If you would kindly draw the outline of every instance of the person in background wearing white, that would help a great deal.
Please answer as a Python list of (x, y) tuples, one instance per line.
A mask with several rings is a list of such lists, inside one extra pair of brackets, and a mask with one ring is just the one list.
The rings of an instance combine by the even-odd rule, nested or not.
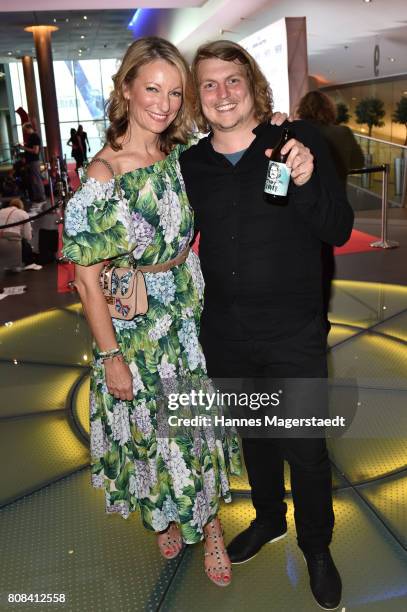
[[(23, 269), (22, 250), (22, 240), (32, 241), (32, 230), (30, 221), (19, 225), (0, 230), (0, 259), (3, 271), (8, 270), (18, 272)], [(24, 206), (22, 200), (18, 198), (13, 198), (10, 202), (8, 206), (0, 210), (0, 228), (5, 225), (29, 220), (29, 214), (24, 210)], [(36, 264), (32, 264), (25, 269), (31, 269), (38, 270), (42, 268)]]

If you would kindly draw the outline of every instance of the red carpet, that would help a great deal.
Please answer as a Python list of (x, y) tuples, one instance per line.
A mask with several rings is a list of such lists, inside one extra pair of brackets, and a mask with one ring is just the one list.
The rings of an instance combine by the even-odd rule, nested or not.
[(371, 242), (379, 240), (379, 238), (375, 236), (357, 230), (353, 230), (350, 238), (347, 243), (340, 247), (335, 247), (334, 252), (336, 256), (341, 255), (364, 252), (374, 251), (376, 248), (370, 246)]

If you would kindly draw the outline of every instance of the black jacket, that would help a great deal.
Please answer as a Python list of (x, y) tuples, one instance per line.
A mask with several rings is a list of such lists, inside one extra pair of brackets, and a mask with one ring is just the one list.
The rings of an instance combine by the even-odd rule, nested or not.
[(315, 170), (309, 182), (300, 188), (290, 182), (288, 203), (285, 207), (267, 203), (262, 199), (268, 161), (263, 151), (277, 144), (283, 127), (261, 124), (255, 128), (256, 138), (235, 166), (212, 148), (210, 135), (182, 154), (180, 161), (188, 195), (195, 214), (196, 229), (200, 232), (200, 258), (206, 286), (202, 324), (210, 327), (212, 331), (230, 339), (257, 338), (277, 339), (297, 332), (322, 310), (321, 289), (321, 241), (340, 246), (349, 239), (353, 223), (353, 212), (348, 202), (344, 188), (337, 176), (327, 145), (317, 130), (305, 121), (297, 121), (289, 125), (297, 139), (309, 147), (314, 157)]

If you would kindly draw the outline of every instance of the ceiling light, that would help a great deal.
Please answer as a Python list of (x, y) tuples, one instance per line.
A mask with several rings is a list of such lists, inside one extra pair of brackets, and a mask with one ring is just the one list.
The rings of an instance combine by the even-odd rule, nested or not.
[(69, 22), (69, 18), (66, 18), (65, 21), (68, 22)]
[(407, 95), (407, 91), (403, 91), (403, 93), (402, 91), (403, 95)]
[(11, 56), (12, 54), (11, 50), (9, 53), (8, 51), (8, 55)]
[(393, 57), (388, 57), (388, 60), (391, 62), (395, 62), (395, 58)]
[(372, 0), (364, 0), (365, 3), (371, 3)]
[(87, 16), (85, 14), (83, 17), (84, 20), (87, 20)]
[(350, 98), (353, 100), (354, 100), (358, 99), (355, 97)]
[(85, 35), (81, 35), (80, 37), (81, 39), (85, 39)]
[(57, 21), (56, 17), (55, 19), (54, 17), (53, 22), (56, 23)]

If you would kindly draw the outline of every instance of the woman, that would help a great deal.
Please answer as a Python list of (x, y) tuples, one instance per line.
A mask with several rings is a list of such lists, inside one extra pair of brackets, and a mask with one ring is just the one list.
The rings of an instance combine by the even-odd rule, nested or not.
[(76, 163), (76, 167), (75, 169), (77, 173), (79, 168), (83, 167), (84, 155), (83, 150), (82, 141), (76, 130), (73, 128), (71, 128), (70, 133), (70, 138), (66, 144), (71, 146), (71, 156), (75, 159)]
[(167, 262), (185, 252), (193, 236), (193, 214), (188, 202), (178, 160), (190, 137), (191, 123), (189, 114), (191, 90), (189, 71), (186, 62), (172, 44), (159, 38), (140, 38), (130, 46), (116, 75), (109, 105), (110, 126), (107, 132), (107, 144), (96, 156), (89, 168), (86, 182), (70, 201), (66, 210), (64, 245), (64, 255), (76, 263), (76, 286), (97, 345), (91, 380), (91, 445), (93, 486), (106, 488), (106, 512), (119, 512), (124, 518), (139, 507), (145, 528), (156, 531), (159, 549), (166, 558), (174, 558), (182, 548), (182, 542), (192, 544), (204, 539), (206, 573), (215, 584), (226, 587), (231, 581), (231, 567), (217, 516), (220, 498), (230, 502), (228, 473), (240, 473), (240, 459), (237, 438), (231, 432), (186, 428), (175, 436), (158, 435), (157, 429), (163, 422), (160, 411), (169, 392), (208, 386), (204, 358), (198, 340), (203, 291), (203, 282), (198, 258), (191, 250), (185, 262), (163, 272), (146, 272), (145, 277), (149, 302), (148, 313), (128, 321), (111, 319), (99, 285), (99, 277), (104, 260), (121, 254), (114, 265), (129, 266), (129, 250), (141, 266)]
[(22, 246), (23, 239), (31, 242), (32, 236), (32, 230), (28, 213), (24, 210), (24, 206), (22, 200), (18, 198), (13, 198), (10, 202), (8, 206), (0, 210), (0, 226), (25, 221), (27, 222), (0, 231), (0, 259), (3, 270), (11, 270), (17, 272), (23, 269)]
[(91, 150), (88, 137), (86, 132), (83, 130), (83, 126), (82, 125), (78, 125), (77, 134), (82, 144), (83, 156), (85, 162), (89, 161), (88, 160), (87, 153), (87, 146), (90, 153), (90, 149)]

